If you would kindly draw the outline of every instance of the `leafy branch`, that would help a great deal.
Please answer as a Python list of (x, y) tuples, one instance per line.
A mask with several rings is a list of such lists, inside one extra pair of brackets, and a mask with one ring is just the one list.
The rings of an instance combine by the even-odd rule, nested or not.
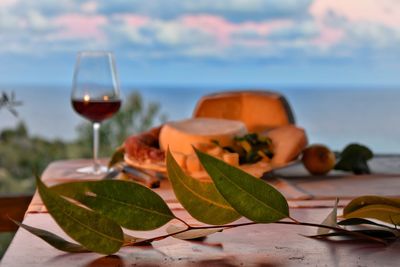
[[(336, 206), (322, 223), (301, 222), (291, 216), (287, 201), (281, 193), (267, 183), (200, 151), (196, 152), (204, 168), (214, 183), (201, 182), (185, 174), (168, 150), (167, 157), (168, 176), (177, 199), (193, 218), (208, 225), (193, 226), (173, 213), (162, 198), (150, 189), (140, 184), (128, 181), (110, 180), (74, 182), (57, 185), (49, 188), (37, 178), (38, 191), (49, 212), (58, 224), (77, 244), (72, 243), (44, 230), (21, 224), (22, 227), (41, 238), (57, 249), (69, 252), (80, 252), (91, 251), (104, 254), (116, 253), (123, 246), (133, 246), (147, 244), (170, 237), (181, 239), (191, 239), (202, 238), (214, 233), (238, 227), (259, 224), (272, 223), (286, 225), (313, 227), (318, 228), (317, 234), (307, 237), (328, 239), (335, 237), (343, 237), (361, 239), (386, 245), (390, 242), (398, 239), (399, 233), (396, 227), (400, 224), (400, 199), (366, 196), (354, 199), (344, 209), (344, 220), (338, 222)], [(149, 238), (134, 237), (124, 234), (122, 228), (133, 230), (149, 231), (160, 227), (173, 220), (179, 221), (183, 226), (170, 225), (165, 234)], [(243, 216), (251, 221), (242, 223), (232, 223)], [(394, 225), (394, 227), (365, 219), (372, 218)]]
[[(170, 237), (175, 237), (181, 234), (186, 233), (190, 233), (184, 236), (187, 238), (178, 238), (181, 239), (194, 239), (201, 238), (213, 233), (220, 232), (224, 230), (231, 229), (238, 227), (245, 226), (261, 224), (256, 222), (247, 222), (245, 223), (231, 224), (219, 226), (192, 226), (188, 225), (185, 229), (179, 229), (178, 231), (142, 240), (139, 242), (133, 242), (124, 244), (124, 246), (134, 246), (142, 244), (161, 240)], [(353, 231), (347, 230), (343, 228), (320, 224), (303, 222), (278, 221), (273, 224), (278, 224), (300, 226), (306, 226), (319, 228), (323, 228), (328, 230), (332, 230), (341, 234), (341, 235), (346, 236), (367, 240), (380, 243), (384, 245), (389, 244), (383, 239), (368, 235), (358, 231)], [(305, 237), (319, 238), (323, 237), (328, 234), (319, 234), (321, 235), (307, 236)], [(197, 231), (195, 230), (201, 230), (195, 234), (195, 235), (189, 232)], [(394, 234), (389, 236), (393, 238), (397, 236), (394, 235)], [(203, 230), (215, 230), (213, 231), (205, 231)]]
[(17, 118), (18, 114), (15, 108), (18, 106), (22, 105), (22, 103), (21, 101), (17, 101), (15, 95), (13, 91), (10, 95), (6, 94), (8, 93), (2, 92), (0, 99), (0, 110), (3, 108), (7, 109), (7, 110), (15, 116), (16, 116)]

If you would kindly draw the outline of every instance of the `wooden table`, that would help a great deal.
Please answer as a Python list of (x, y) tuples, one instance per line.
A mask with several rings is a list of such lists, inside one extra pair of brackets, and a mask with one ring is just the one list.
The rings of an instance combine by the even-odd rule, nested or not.
[[(365, 243), (360, 241), (342, 241), (330, 242), (311, 239), (301, 236), (315, 234), (317, 229), (298, 226), (271, 224), (261, 224), (235, 228), (211, 235), (201, 242), (186, 241), (170, 238), (155, 242), (150, 246), (122, 248), (117, 254), (110, 256), (105, 256), (94, 253), (70, 254), (56, 250), (43, 241), (22, 229), (18, 230), (0, 264), (5, 267), (20, 266), (170, 266), (398, 266), (400, 247), (400, 241), (386, 247), (378, 244)], [(301, 221), (320, 223), (331, 210), (333, 200), (305, 200), (300, 198), (289, 200), (291, 216)], [(35, 196), (25, 217), (24, 223), (33, 226), (49, 230), (68, 239), (44, 208), (39, 198)], [(42, 178), (48, 185), (70, 180), (76, 175), (71, 170), (80, 165), (86, 165), (86, 161), (61, 161), (52, 163), (43, 173)], [(157, 191), (167, 202), (173, 211), (180, 217), (192, 220), (185, 210), (176, 202), (168, 184), (165, 180)], [(165, 227), (149, 232), (140, 232), (128, 231), (128, 233), (142, 237), (149, 237), (165, 233)], [(393, 178), (393, 184), (397, 185), (400, 178)], [(345, 204), (348, 200), (344, 199), (340, 204)], [(78, 177), (83, 180), (88, 177)], [(297, 187), (300, 192), (304, 189)], [(294, 184), (290, 181), (287, 185)]]

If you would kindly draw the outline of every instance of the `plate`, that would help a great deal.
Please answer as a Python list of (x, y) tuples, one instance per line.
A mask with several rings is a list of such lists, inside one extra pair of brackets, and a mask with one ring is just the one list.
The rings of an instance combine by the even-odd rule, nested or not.
[[(239, 166), (242, 170), (256, 177), (262, 178), (264, 174), (272, 171), (281, 169), (292, 165), (298, 162), (298, 160), (294, 160), (284, 164), (274, 164), (263, 162), (259, 162), (252, 164), (244, 164)], [(158, 172), (163, 174), (167, 174), (167, 169), (165, 163), (156, 163), (148, 161), (149, 162), (138, 161), (129, 157), (126, 154), (124, 157), (125, 163), (133, 167), (141, 169), (147, 171), (153, 171)], [(200, 171), (198, 172), (192, 172), (187, 174), (198, 179), (207, 181), (211, 179), (205, 171)]]

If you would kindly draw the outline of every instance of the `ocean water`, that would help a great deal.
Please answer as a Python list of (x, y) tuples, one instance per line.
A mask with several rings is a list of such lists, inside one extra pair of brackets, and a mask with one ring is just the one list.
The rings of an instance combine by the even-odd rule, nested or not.
[[(294, 112), (297, 124), (305, 129), (310, 143), (324, 143), (334, 149), (339, 150), (349, 143), (354, 142), (366, 144), (378, 153), (400, 153), (400, 90), (388, 89), (318, 89), (296, 88), (273, 89), (283, 94), (289, 102)], [(70, 99), (70, 88), (57, 86), (29, 87), (16, 86), (18, 87), (7, 86), (9, 87), (0, 87), (0, 91), (15, 92), (18, 100), (22, 101), (23, 105), (18, 108), (19, 116), (17, 119), (5, 110), (0, 110), (0, 130), (6, 128), (15, 126), (18, 120), (23, 120), (27, 124), (30, 134), (51, 139), (73, 140), (76, 136), (76, 126), (84, 120), (72, 110)], [(145, 102), (158, 102), (161, 106), (162, 113), (166, 114), (171, 121), (190, 117), (198, 99), (205, 94), (233, 89), (227, 86), (189, 87), (171, 87), (135, 86), (123, 88), (123, 95), (127, 95), (132, 91), (139, 91), (142, 95)]]

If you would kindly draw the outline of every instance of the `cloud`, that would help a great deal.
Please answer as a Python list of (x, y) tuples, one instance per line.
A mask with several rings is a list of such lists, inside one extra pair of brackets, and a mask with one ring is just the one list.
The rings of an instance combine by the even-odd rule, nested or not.
[(97, 9), (98, 9), (98, 5), (96, 1), (86, 1), (88, 2), (83, 2), (80, 6), (80, 10), (81, 8), (82, 12), (87, 13), (96, 13)]
[(301, 17), (307, 14), (308, 9), (312, 1), (310, 0), (282, 0), (278, 1), (274, 0), (202, 0), (161, 0), (143, 1), (137, 0), (131, 1), (118, 0), (114, 1), (103, 1), (99, 7), (100, 12), (105, 14), (128, 13), (133, 13), (160, 19), (170, 20), (185, 15), (192, 15), (207, 14), (217, 16), (221, 16), (228, 20), (237, 22), (250, 20), (255, 21), (292, 17)]
[(400, 13), (399, 2), (394, 0), (359, 0), (355, 1), (337, 0), (277, 0), (154, 0), (150, 1), (130, 0), (99, 1), (91, 0), (82, 1), (74, 0), (38, 0), (34, 1), (12, 0), (2, 0), (0, 6), (0, 42), (8, 44), (0, 47), (0, 53), (45, 54), (53, 51), (69, 53), (74, 50), (91, 49), (108, 49), (117, 51), (127, 57), (146, 62), (168, 60), (179, 62), (192, 60), (208, 62), (252, 62), (256, 60), (271, 62), (297, 60), (301, 61), (308, 60), (347, 58), (355, 60), (360, 57), (376, 60), (381, 57), (386, 59), (389, 52), (397, 55), (400, 50), (398, 46), (400, 35)]
[[(268, 35), (279, 29), (284, 28), (294, 24), (289, 20), (280, 20), (260, 22), (231, 22), (222, 17), (211, 15), (191, 15), (183, 16), (177, 19), (171, 20), (152, 19), (144, 16), (127, 16), (113, 16), (113, 23), (114, 27), (107, 27), (107, 34), (115, 40), (120, 40), (117, 45), (116, 50), (138, 50), (142, 51), (141, 56), (150, 57), (158, 59), (165, 58), (187, 59), (194, 58), (198, 59), (202, 57), (206, 60), (210, 60), (211, 57), (221, 60), (228, 61), (246, 53), (237, 53), (236, 49), (247, 50), (247, 56), (253, 54), (257, 57), (258, 53), (252, 48), (258, 48), (266, 50), (267, 46), (271, 46)], [(140, 53), (133, 53), (134, 57), (140, 56)]]
[(12, 6), (16, 4), (18, 0), (3, 0), (1, 1), (0, 2), (0, 8), (3, 8)]
[(347, 21), (356, 23), (363, 22), (383, 25), (390, 28), (398, 28), (400, 24), (400, 1), (394, 0), (366, 0), (358, 1), (336, 0), (327, 0), (321, 1), (322, 0), (314, 2), (309, 11), (317, 18), (323, 20), (331, 14), (345, 18)]
[(107, 18), (103, 16), (99, 15), (84, 15), (73, 13), (56, 17), (51, 21), (60, 29), (54, 37), (54, 38), (59, 39), (92, 39), (92, 41), (100, 41), (105, 40), (105, 36), (101, 28), (103, 26), (107, 23)]
[[(330, 43), (333, 48), (329, 51), (334, 55), (345, 55), (354, 60), (361, 57), (363, 61), (369, 58), (375, 60), (379, 60), (380, 56), (383, 60), (388, 60), (387, 55), (389, 53), (400, 55), (400, 50), (397, 45), (400, 41), (400, 1), (384, 0), (380, 1), (374, 0), (355, 1), (335, 0), (327, 0), (323, 1), (315, 1), (310, 8), (310, 12), (321, 29), (321, 35), (314, 43), (324, 46)], [(359, 7), (362, 1), (362, 8)]]

